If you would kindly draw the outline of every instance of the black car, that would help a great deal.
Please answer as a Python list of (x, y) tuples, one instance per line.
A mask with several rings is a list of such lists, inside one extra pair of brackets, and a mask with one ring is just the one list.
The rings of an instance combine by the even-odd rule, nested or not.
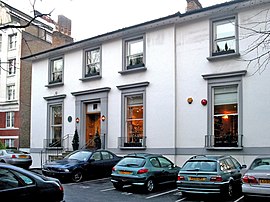
[(24, 202), (44, 201), (57, 202), (63, 201), (64, 196), (64, 192), (63, 187), (58, 179), (43, 176), (43, 175), (32, 172), (19, 167), (4, 163), (0, 163), (0, 196), (1, 200), (5, 199), (13, 202), (17, 201)]
[(79, 182), (86, 178), (93, 177), (103, 177), (110, 176), (113, 166), (122, 158), (107, 150), (92, 150), (84, 149), (82, 150), (78, 150), (71, 153), (61, 160), (58, 160), (44, 164), (42, 169), (42, 173), (47, 176), (55, 177), (59, 179), (66, 179), (71, 180), (74, 182)]
[(126, 156), (113, 167), (111, 177), (111, 181), (116, 189), (121, 190), (124, 185), (130, 185), (134, 186), (141, 187), (143, 191), (149, 192), (153, 192), (156, 188), (157, 185), (171, 183), (176, 184), (177, 177), (180, 167), (177, 166), (167, 158), (160, 154), (136, 153), (130, 154)]
[(192, 194), (221, 194), (226, 197), (232, 197), (234, 194), (242, 192), (241, 191), (242, 180), (241, 179), (243, 171), (242, 169), (247, 167), (245, 165), (241, 165), (236, 159), (231, 156), (221, 155), (198, 155), (192, 157), (185, 162), (183, 166), (180, 170), (178, 176), (177, 184), (178, 190), (182, 192), (183, 195)]

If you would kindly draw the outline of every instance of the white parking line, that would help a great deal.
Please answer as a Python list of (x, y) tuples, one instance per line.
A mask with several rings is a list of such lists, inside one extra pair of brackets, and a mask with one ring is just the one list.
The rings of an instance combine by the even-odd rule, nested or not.
[(186, 198), (187, 197), (183, 198), (182, 198), (174, 202), (179, 202), (185, 200)]
[(149, 199), (163, 195), (173, 192), (177, 191), (179, 189), (176, 189), (172, 190), (165, 192), (154, 195), (147, 197), (145, 198), (148, 199)]
[(111, 190), (115, 190), (115, 188), (111, 187), (113, 188), (108, 188), (103, 190), (99, 190), (102, 192), (111, 191)]
[(241, 196), (241, 197), (234, 201), (235, 202), (237, 202), (244, 198), (244, 196)]

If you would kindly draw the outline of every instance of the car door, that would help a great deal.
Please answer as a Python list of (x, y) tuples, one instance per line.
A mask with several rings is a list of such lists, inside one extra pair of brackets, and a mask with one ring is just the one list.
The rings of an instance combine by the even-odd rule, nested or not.
[(230, 172), (232, 178), (239, 183), (241, 179), (241, 175), (242, 177), (240, 170), (236, 168), (235, 164), (233, 162), (230, 158), (225, 159), (226, 163), (227, 161), (228, 168), (228, 172)]
[(162, 171), (162, 182), (176, 182), (178, 173), (178, 168), (175, 166), (174, 165), (171, 161), (164, 157), (158, 157), (158, 160), (160, 163)]
[(106, 151), (101, 151), (102, 161), (102, 165), (101, 165), (103, 168), (104, 173), (101, 173), (105, 175), (103, 176), (109, 176), (111, 174), (113, 166), (115, 166), (115, 165), (117, 162), (113, 155), (110, 152)]
[(97, 151), (93, 152), (88, 161), (87, 171), (90, 176), (95, 176), (99, 175), (104, 172), (103, 169), (102, 164), (102, 160), (100, 151)]

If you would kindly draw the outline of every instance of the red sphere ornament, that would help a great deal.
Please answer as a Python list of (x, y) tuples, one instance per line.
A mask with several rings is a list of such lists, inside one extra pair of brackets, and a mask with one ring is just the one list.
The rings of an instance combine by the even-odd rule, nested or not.
[(203, 106), (207, 105), (207, 100), (206, 99), (202, 99), (201, 102), (201, 103)]

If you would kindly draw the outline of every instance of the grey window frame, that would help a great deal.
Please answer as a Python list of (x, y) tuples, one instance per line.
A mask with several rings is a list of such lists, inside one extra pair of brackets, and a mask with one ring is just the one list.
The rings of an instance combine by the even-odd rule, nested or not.
[[(124, 38), (122, 42), (122, 48), (123, 54), (122, 52), (123, 57), (122, 58), (122, 62), (123, 66), (122, 67), (122, 71), (118, 72), (122, 74), (135, 72), (140, 71), (145, 71), (146, 69), (145, 65), (146, 63), (146, 39), (145, 34), (140, 34), (142, 35), (133, 36), (135, 37)], [(143, 53), (142, 51), (143, 56), (142, 63), (133, 65), (128, 65), (127, 61), (129, 46), (130, 42), (134, 42), (137, 41), (142, 41), (143, 45)]]
[[(52, 115), (51, 108), (54, 106), (61, 105), (62, 109), (62, 121), (61, 128), (62, 126), (61, 133), (61, 138), (63, 138), (64, 120), (64, 100), (66, 97), (66, 95), (64, 93), (63, 95), (59, 95), (47, 97), (44, 97), (44, 98), (47, 102), (47, 126), (46, 137), (49, 141), (52, 137), (51, 130), (51, 119)], [(46, 147), (50, 147), (50, 145), (48, 145), (52, 142), (46, 141)]]
[[(64, 56), (57, 56), (59, 57), (50, 58), (49, 61), (49, 66), (48, 70), (49, 68), (48, 81), (48, 85), (53, 86), (51, 85), (56, 85), (63, 84), (64, 82)], [(55, 61), (57, 61), (58, 60), (62, 60), (62, 66), (61, 77), (62, 75), (61, 81), (54, 80), (52, 79), (53, 77), (53, 67), (54, 67), (53, 65)]]
[[(208, 115), (207, 122), (207, 134), (213, 137), (214, 137), (214, 104), (213, 89), (216, 87), (226, 86), (237, 85), (238, 99), (238, 146), (234, 148), (242, 149), (243, 145), (242, 146), (243, 126), (243, 86), (242, 82), (243, 78), (247, 71), (243, 70), (241, 71), (229, 72), (213, 74), (203, 75), (202, 76), (208, 83), (208, 94), (207, 96), (208, 100), (207, 117)], [(209, 149), (227, 149), (225, 148), (231, 149), (231, 147), (223, 147), (219, 148), (214, 146), (214, 139), (211, 138), (209, 142), (205, 145)]]
[[(143, 99), (143, 139), (142, 146), (141, 148), (145, 149), (146, 147), (146, 142), (145, 140), (147, 136), (146, 135), (146, 88), (149, 84), (149, 82), (141, 82), (143, 83), (138, 83), (125, 85), (121, 86), (117, 86), (118, 89), (122, 91), (121, 94), (121, 136), (120, 138), (122, 139), (127, 137), (126, 122), (126, 97), (131, 96), (138, 95), (142, 95)], [(121, 144), (120, 145), (120, 149), (125, 149), (126, 147)]]
[[(82, 79), (80, 80), (89, 80), (98, 79), (102, 77), (102, 47), (100, 46), (97, 46), (83, 50), (83, 60), (82, 75)], [(88, 53), (86, 52), (96, 51), (94, 50), (99, 50), (99, 55), (100, 53), (99, 60), (99, 74), (91, 75), (87, 74), (86, 69), (87, 61), (86, 63), (87, 58), (86, 54)]]
[[(238, 57), (240, 56), (239, 51), (239, 39), (238, 20), (238, 16), (235, 14), (229, 16), (211, 19), (210, 20), (210, 47), (208, 60), (212, 60), (227, 57)], [(235, 25), (234, 24), (235, 30), (235, 35), (236, 36), (222, 39), (218, 39), (220, 40), (233, 39), (235, 40), (235, 51), (227, 51), (216, 53), (213, 51), (215, 50), (214, 45), (216, 44), (215, 40), (217, 40), (215, 37), (216, 29), (214, 28), (216, 28), (215, 24), (221, 23), (230, 20), (230, 19), (234, 19)]]

